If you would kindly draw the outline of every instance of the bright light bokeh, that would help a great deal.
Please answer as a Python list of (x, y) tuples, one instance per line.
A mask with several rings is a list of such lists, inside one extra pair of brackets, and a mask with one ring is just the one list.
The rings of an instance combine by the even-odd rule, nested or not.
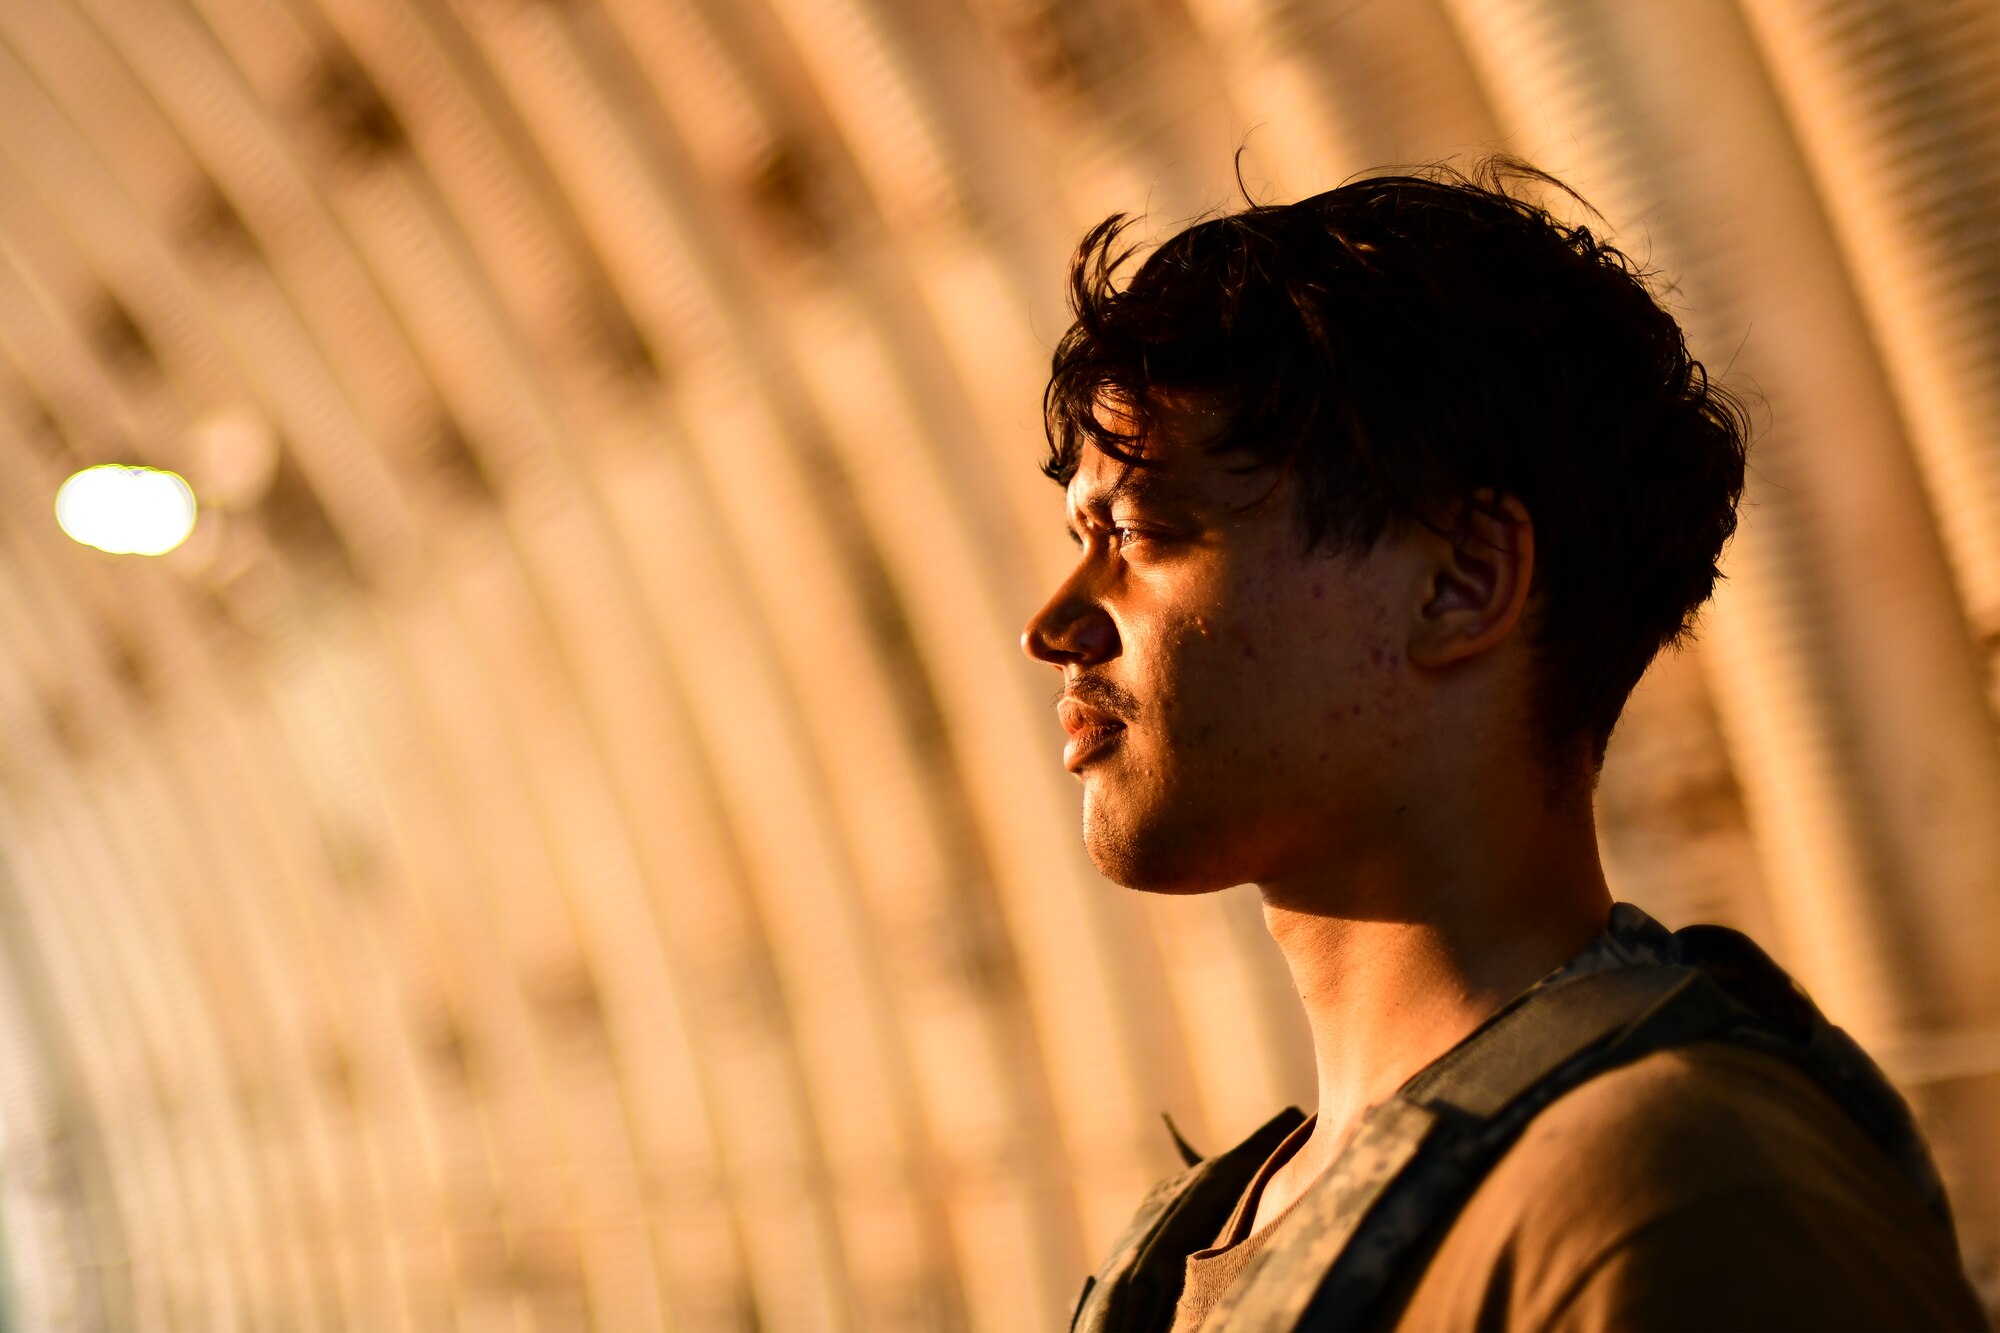
[(55, 504), (57, 520), (65, 533), (78, 542), (114, 554), (160, 555), (180, 545), (195, 528), (197, 503), (188, 482), (174, 472), (149, 467), (108, 464), (89, 468), (72, 475), (58, 491)]

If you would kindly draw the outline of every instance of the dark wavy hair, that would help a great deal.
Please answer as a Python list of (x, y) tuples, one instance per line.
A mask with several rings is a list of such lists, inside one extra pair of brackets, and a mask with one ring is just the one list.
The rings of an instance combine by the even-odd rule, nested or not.
[(1539, 671), (1527, 705), (1540, 760), (1560, 785), (1586, 756), (1593, 789), (1611, 733), (1631, 691), (1662, 647), (1682, 647), (1721, 574), (1716, 561), (1736, 528), (1750, 427), (1739, 400), (1712, 382), (1648, 283), (1655, 276), (1581, 226), (1566, 226), (1522, 190), (1556, 189), (1603, 220), (1559, 180), (1517, 159), (1493, 155), (1466, 172), (1444, 165), (1358, 179), (1291, 205), (1256, 205), (1188, 227), (1156, 248), (1121, 287), (1117, 277), (1137, 250), (1120, 246), (1131, 219), (1117, 213), (1086, 234), (1069, 267), (1074, 323), (1057, 346), (1044, 404), (1050, 455), (1041, 470), (1066, 487), (1086, 444), (1141, 468), (1152, 407), (1190, 398), (1221, 409), (1223, 427), (1205, 446), (1213, 454), (1239, 450), (1295, 479), (1302, 548), (1359, 556), (1414, 522), (1445, 536), (1444, 518), (1482, 486), (1518, 496), (1534, 521), (1537, 555), (1525, 628)]

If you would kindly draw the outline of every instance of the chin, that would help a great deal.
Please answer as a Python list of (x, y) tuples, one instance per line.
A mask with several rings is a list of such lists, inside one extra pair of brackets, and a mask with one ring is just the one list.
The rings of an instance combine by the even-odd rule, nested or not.
[(1113, 883), (1137, 891), (1168, 895), (1191, 895), (1218, 891), (1246, 881), (1221, 872), (1219, 867), (1204, 865), (1203, 851), (1213, 856), (1214, 839), (1186, 836), (1191, 824), (1183, 817), (1159, 817), (1134, 824), (1110, 818), (1086, 802), (1083, 836), (1086, 851), (1100, 875)]

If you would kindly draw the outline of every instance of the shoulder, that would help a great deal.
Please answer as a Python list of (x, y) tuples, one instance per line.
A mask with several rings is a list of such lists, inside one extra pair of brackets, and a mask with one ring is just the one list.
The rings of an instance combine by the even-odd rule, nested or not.
[(1439, 1244), (1406, 1309), (1404, 1327), (1464, 1324), (1511, 1328), (1734, 1326), (1843, 1326), (1874, 1311), (1895, 1323), (1981, 1327), (1951, 1242), (1880, 1152), (1810, 1077), (1775, 1057), (1715, 1042), (1662, 1051), (1588, 1081), (1543, 1111), (1476, 1189)]
[(1909, 1189), (1843, 1110), (1804, 1072), (1775, 1056), (1721, 1043), (1704, 1042), (1659, 1052), (1587, 1081), (1540, 1113), (1486, 1181), (1500, 1195), (1533, 1183), (1537, 1196), (1555, 1181), (1601, 1200), (1577, 1199), (1567, 1217), (1548, 1221), (1616, 1223), (1715, 1196), (1771, 1187), (1853, 1193), (1889, 1207), (1902, 1202)]

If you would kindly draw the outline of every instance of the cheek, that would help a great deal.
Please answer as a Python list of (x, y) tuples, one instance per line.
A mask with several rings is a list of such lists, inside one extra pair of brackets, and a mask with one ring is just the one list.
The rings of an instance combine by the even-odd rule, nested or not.
[(1388, 633), (1386, 612), (1378, 606), (1367, 612), (1350, 651), (1348, 677), (1351, 685), (1344, 704), (1350, 723), (1358, 723), (1383, 736), (1393, 738), (1406, 711), (1405, 676), (1406, 665), (1400, 644)]
[(1248, 658), (1261, 659), (1266, 668), (1253, 677), (1268, 682), (1272, 698), (1290, 718), (1289, 727), (1311, 718), (1319, 723), (1294, 738), (1316, 762), (1335, 762), (1344, 751), (1351, 760), (1357, 737), (1392, 737), (1407, 709), (1402, 648), (1389, 630), (1389, 615), (1379, 604), (1341, 605), (1321, 586), (1321, 599), (1302, 608), (1292, 607), (1254, 633), (1247, 630), (1239, 650)]
[(1160, 650), (1156, 662), (1162, 688), (1169, 699), (1192, 690), (1210, 679), (1214, 672), (1217, 655), (1229, 653), (1234, 634), (1220, 627), (1212, 614), (1190, 614), (1172, 619), (1161, 626), (1157, 639)]
[(1148, 648), (1137, 675), (1141, 709), (1154, 715), (1166, 736), (1177, 742), (1204, 742), (1218, 733), (1251, 676), (1245, 668), (1256, 669), (1242, 654), (1248, 645), (1232, 621), (1212, 609), (1163, 617), (1149, 627)]
[(1140, 674), (1141, 707), (1155, 713), (1169, 742), (1243, 752), (1241, 758), (1311, 766), (1354, 762), (1357, 747), (1395, 746), (1407, 705), (1403, 677), (1406, 667), (1386, 609), (1322, 575), (1295, 582), (1276, 574), (1235, 586), (1223, 604), (1161, 616), (1146, 628), (1152, 650)]

